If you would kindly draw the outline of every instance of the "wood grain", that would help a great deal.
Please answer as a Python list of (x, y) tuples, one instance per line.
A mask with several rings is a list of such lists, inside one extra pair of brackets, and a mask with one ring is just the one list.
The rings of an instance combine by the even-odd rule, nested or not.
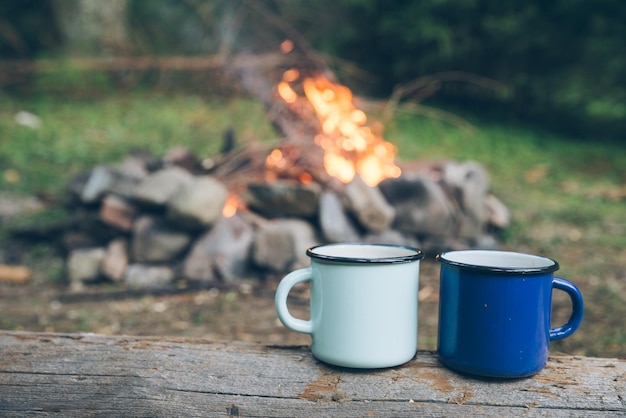
[(483, 380), (461, 376), (441, 366), (432, 352), (419, 352), (411, 362), (396, 368), (362, 371), (330, 367), (314, 360), (308, 347), (268, 346), (238, 342), (219, 342), (196, 339), (129, 337), (86, 334), (52, 334), (0, 331), (0, 416), (56, 415), (67, 416), (242, 416), (251, 417), (338, 416), (350, 417), (377, 416), (564, 416), (571, 417), (626, 416), (626, 360), (564, 356), (552, 356), (545, 370), (532, 378), (513, 380)]

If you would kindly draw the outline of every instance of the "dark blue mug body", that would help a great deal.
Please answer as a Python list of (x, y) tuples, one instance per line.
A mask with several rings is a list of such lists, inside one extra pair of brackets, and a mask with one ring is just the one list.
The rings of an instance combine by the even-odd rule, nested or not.
[[(582, 320), (584, 306), (582, 296), (578, 288), (569, 281), (554, 277), (554, 273), (559, 267), (557, 262), (551, 259), (527, 254), (503, 251), (465, 250), (438, 254), (437, 259), (441, 263), (438, 344), (438, 353), (441, 363), (454, 370), (473, 375), (501, 378), (516, 378), (534, 375), (546, 366), (550, 341), (567, 337), (577, 330)], [(563, 327), (550, 329), (552, 293), (553, 287), (564, 291), (571, 297), (573, 310), (569, 320)]]

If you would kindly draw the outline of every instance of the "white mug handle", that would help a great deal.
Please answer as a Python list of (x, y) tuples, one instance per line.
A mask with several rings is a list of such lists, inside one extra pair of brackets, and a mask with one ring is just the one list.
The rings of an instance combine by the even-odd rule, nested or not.
[(296, 284), (302, 283), (311, 280), (311, 267), (296, 270), (290, 273), (282, 279), (277, 288), (275, 296), (275, 306), (278, 317), (284, 326), (294, 331), (308, 334), (312, 334), (313, 329), (312, 322), (293, 317), (289, 312), (287, 305), (287, 298), (290, 291)]

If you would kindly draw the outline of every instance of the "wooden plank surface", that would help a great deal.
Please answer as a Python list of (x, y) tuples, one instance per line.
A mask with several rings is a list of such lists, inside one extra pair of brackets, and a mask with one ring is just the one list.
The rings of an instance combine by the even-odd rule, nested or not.
[(195, 339), (130, 337), (86, 334), (52, 334), (0, 331), (0, 416), (215, 416), (276, 417), (321, 416), (357, 417), (370, 416), (560, 416), (567, 417), (626, 416), (626, 360), (562, 356), (552, 356), (545, 370), (531, 378), (508, 381), (475, 379), (459, 375), (441, 366), (432, 352), (421, 352), (408, 364), (390, 369), (359, 371), (326, 366), (313, 358), (308, 347), (277, 347), (235, 342), (218, 342)]

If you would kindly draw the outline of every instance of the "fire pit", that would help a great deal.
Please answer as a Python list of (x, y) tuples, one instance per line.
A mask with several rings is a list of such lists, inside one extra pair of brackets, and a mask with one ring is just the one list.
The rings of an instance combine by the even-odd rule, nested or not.
[(304, 78), (295, 68), (286, 71), (272, 93), (273, 100), (268, 112), (271, 118), (278, 107), (283, 117), (273, 119), (285, 138), (274, 149), (251, 144), (242, 150), (233, 150), (234, 133), (226, 132), (222, 154), (202, 159), (183, 148), (173, 149), (160, 158), (133, 154), (117, 166), (99, 166), (73, 180), (68, 188), (73, 221), (64, 234), (64, 244), (68, 250), (67, 267), (73, 290), (81, 289), (85, 283), (105, 279), (125, 283), (131, 287), (149, 288), (195, 283), (210, 285), (281, 274), (309, 263), (304, 249), (319, 243), (354, 241), (414, 245), (431, 255), (442, 250), (466, 248), (492, 248), (498, 246), (493, 232), (508, 226), (509, 214), (506, 208), (490, 191), (487, 171), (476, 162), (422, 161), (400, 164), (396, 161), (397, 147), (383, 139), (381, 129), (370, 126), (364, 112), (356, 108), (350, 90), (319, 74)]

